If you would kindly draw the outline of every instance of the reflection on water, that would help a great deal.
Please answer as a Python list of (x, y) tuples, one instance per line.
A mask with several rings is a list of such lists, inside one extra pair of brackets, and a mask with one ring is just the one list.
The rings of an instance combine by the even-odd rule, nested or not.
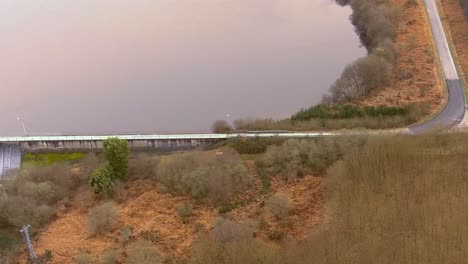
[(107, 0), (96, 1), (90, 0), (63, 1), (59, 0), (23, 1), (5, 0), (0, 2), (0, 101), (0, 135), (22, 134), (22, 129), (15, 117), (21, 116), (31, 133), (71, 133), (201, 131), (208, 129), (214, 119), (250, 117), (284, 117), (305, 106), (318, 102), (346, 64), (365, 53), (349, 21), (350, 8), (337, 6), (332, 0)]

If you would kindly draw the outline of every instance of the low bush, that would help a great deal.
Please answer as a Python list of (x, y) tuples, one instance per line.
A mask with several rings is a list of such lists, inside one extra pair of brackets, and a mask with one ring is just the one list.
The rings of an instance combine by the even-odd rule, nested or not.
[(46, 249), (44, 253), (37, 256), (34, 264), (45, 264), (50, 263), (51, 260), (52, 262), (53, 256), (53, 255), (52, 251)]
[(8, 195), (13, 195), (26, 196), (37, 201), (50, 204), (62, 199), (69, 198), (79, 186), (84, 185), (86, 180), (87, 175), (85, 175), (81, 172), (74, 172), (71, 166), (63, 165), (51, 165), (53, 166), (43, 167), (27, 168), (16, 174), (12, 181), (6, 182), (4, 186)]
[(268, 146), (281, 144), (285, 140), (278, 138), (267, 138), (257, 137), (252, 139), (248, 138), (242, 138), (232, 138), (228, 140), (227, 145), (228, 146), (236, 150), (240, 154), (257, 154), (264, 153)]
[(252, 179), (239, 156), (233, 149), (225, 148), (217, 151), (205, 152), (191, 152), (175, 154), (161, 158), (156, 170), (157, 179), (166, 190), (181, 195), (188, 194), (197, 199), (207, 197), (216, 203), (224, 203), (233, 195), (252, 183)]
[(177, 212), (183, 223), (187, 223), (188, 222), (188, 218), (192, 213), (192, 206), (188, 203), (184, 203), (183, 205), (177, 208)]
[(56, 196), (56, 194), (50, 182), (42, 182), (38, 183), (26, 181), (23, 185), (18, 186), (18, 194), (21, 196), (25, 197), (29, 197), (34, 200), (39, 201), (43, 201), (48, 204), (49, 204), (55, 200)]
[(130, 264), (161, 264), (164, 260), (159, 251), (149, 242), (144, 240), (140, 240), (136, 242), (129, 246), (127, 253), (127, 262)]
[(335, 105), (324, 105), (320, 104), (320, 105), (313, 106), (307, 109), (303, 109), (298, 112), (291, 117), (292, 120), (297, 121), (303, 121), (313, 119), (348, 119), (355, 118), (372, 117), (376, 118), (379, 117), (383, 117), (406, 116), (409, 112), (409, 108), (386, 106), (376, 106), (378, 107), (367, 106), (361, 107), (363, 106), (345, 104)]
[(100, 259), (101, 260), (101, 264), (117, 264), (118, 262), (118, 255), (116, 251), (114, 250), (106, 250), (102, 255)]
[(271, 185), (271, 176), (268, 170), (267, 166), (264, 161), (264, 159), (258, 159), (254, 161), (255, 168), (257, 173), (260, 178), (262, 186), (262, 191), (263, 193), (267, 193), (270, 191)]
[(54, 206), (59, 203), (63, 203), (68, 200), (74, 195), (76, 190), (86, 182), (86, 177), (81, 170), (74, 170), (72, 166), (62, 164), (45, 167), (25, 168), (20, 171), (9, 181), (4, 183), (0, 189), (0, 195), (3, 197), (0, 200), (0, 226), (19, 228), (26, 224), (30, 224), (32, 234), (36, 233), (41, 227), (50, 221), (55, 213)]
[(125, 183), (119, 180), (117, 180), (113, 183), (113, 187), (111, 195), (112, 199), (118, 203), (122, 203), (126, 201), (128, 196), (128, 193), (125, 187)]
[(410, 106), (408, 106), (409, 115), (402, 116), (398, 115), (392, 116), (388, 116), (368, 117), (370, 116), (341, 119), (329, 119), (315, 118), (307, 120), (301, 120), (283, 119), (279, 120), (267, 119), (252, 119), (238, 120), (236, 128), (238, 131), (259, 130), (277, 130), (300, 131), (324, 131), (342, 129), (387, 129), (404, 127), (415, 122), (413, 118), (418, 114), (418, 120), (421, 118), (420, 113), (413, 114)]
[(277, 230), (273, 230), (273, 231), (269, 233), (268, 237), (272, 240), (282, 240), (284, 238), (285, 234), (283, 231)]
[(192, 246), (192, 256), (189, 263), (194, 264), (242, 264), (246, 263), (265, 264), (281, 264), (278, 252), (273, 248), (261, 242), (254, 239), (252, 229), (246, 225), (226, 220), (217, 224), (209, 234), (201, 236)]
[(75, 258), (75, 263), (78, 264), (91, 264), (93, 263), (93, 259), (91, 255), (88, 253), (82, 252), (84, 253), (79, 253)]
[(305, 140), (292, 139), (288, 140), (279, 146), (270, 146), (265, 153), (256, 164), (260, 176), (267, 174), (273, 176), (280, 175), (287, 180), (292, 180), (310, 173), (322, 173), (331, 165), (347, 152), (365, 144), (365, 138), (359, 137), (337, 137), (335, 138), (324, 138), (316, 140)]
[(267, 208), (276, 218), (281, 219), (285, 219), (289, 216), (290, 212), (293, 208), (292, 202), (288, 195), (287, 195), (283, 193), (276, 193), (267, 200), (266, 206)]
[(130, 157), (129, 163), (128, 174), (130, 179), (145, 179), (155, 177), (154, 172), (154, 167), (157, 165), (158, 161), (158, 157), (145, 153), (138, 153), (135, 157), (131, 158)]
[(325, 101), (325, 103), (341, 103), (364, 96), (374, 89), (386, 83), (389, 79), (392, 68), (392, 64), (387, 61), (386, 59), (381, 56), (372, 54), (370, 55), (359, 59), (347, 66), (345, 68), (341, 76), (330, 88), (330, 96)]
[(116, 227), (119, 220), (119, 214), (117, 206), (111, 202), (106, 202), (91, 209), (88, 215), (88, 228), (91, 234), (95, 235), (98, 234), (103, 234), (114, 230)]
[(125, 227), (123, 228), (122, 228), (121, 232), (120, 232), (124, 242), (128, 242), (132, 235), (132, 229), (129, 227)]
[(406, 0), (405, 5), (406, 8), (414, 7), (418, 5), (418, 1), (416, 0)]
[(33, 232), (34, 232), (48, 222), (54, 214), (55, 210), (51, 207), (45, 204), (41, 204), (37, 201), (33, 200), (29, 198), (18, 196), (12, 196), (5, 200), (1, 199), (0, 202), (0, 218), (2, 223), (9, 226), (13, 226), (18, 228), (26, 224), (30, 224)]

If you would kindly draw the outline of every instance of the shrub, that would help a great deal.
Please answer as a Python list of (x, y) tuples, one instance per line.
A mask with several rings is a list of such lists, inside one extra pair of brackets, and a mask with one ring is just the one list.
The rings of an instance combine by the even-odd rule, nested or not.
[(111, 202), (106, 202), (91, 209), (88, 216), (88, 226), (90, 233), (94, 235), (97, 234), (103, 234), (114, 230), (119, 220), (119, 215), (117, 206)]
[(284, 233), (284, 232), (279, 230), (275, 230), (271, 232), (268, 236), (270, 239), (275, 240), (281, 240), (283, 239), (285, 234)]
[(31, 232), (34, 233), (49, 221), (55, 213), (53, 207), (57, 202), (68, 200), (79, 186), (85, 182), (85, 177), (80, 171), (72, 170), (72, 167), (67, 165), (54, 165), (47, 167), (24, 168), (20, 171), (9, 181), (5, 182), (0, 191), (3, 198), (0, 201), (0, 225), (8, 226), (17, 228), (27, 224), (31, 224)]
[(214, 122), (212, 126), (212, 132), (215, 133), (224, 133), (222, 134), (229, 133), (232, 129), (232, 128), (227, 121), (223, 120), (218, 120)]
[(114, 173), (115, 177), (123, 180), (127, 178), (128, 174), (128, 162), (129, 150), (128, 143), (126, 140), (115, 138), (110, 138), (106, 140), (105, 139), (104, 143), (104, 153), (107, 160)]
[(53, 258), (53, 256), (52, 251), (48, 250), (44, 250), (46, 251), (42, 254), (36, 257), (35, 264), (45, 264), (50, 262)]
[(212, 231), (211, 236), (212, 234), (213, 239), (223, 242), (238, 241), (244, 240), (248, 240), (253, 238), (253, 229), (249, 226), (245, 224), (236, 222), (220, 217), (215, 220), (215, 224)]
[(416, 36), (414, 35), (413, 35), (409, 37), (406, 43), (407, 48), (410, 50), (415, 49), (418, 45), (418, 41)]
[(368, 57), (361, 58), (347, 66), (338, 80), (331, 86), (330, 91), (332, 100), (331, 103), (337, 103), (360, 97), (368, 94), (372, 90), (386, 83), (390, 75), (393, 66), (385, 59), (374, 54), (370, 54)]
[(190, 264), (238, 264), (245, 263), (268, 264), (277, 264), (281, 263), (277, 251), (271, 247), (259, 241), (256, 241), (253, 237), (252, 229), (246, 225), (225, 220), (218, 223), (210, 234), (202, 236), (192, 244), (192, 256), (190, 260)]
[(274, 120), (268, 119), (252, 119), (238, 120), (237, 125), (239, 130), (283, 130), (306, 131), (311, 131), (316, 130), (320, 131), (342, 129), (379, 129), (401, 127), (408, 125), (409, 123), (408, 115), (403, 115), (401, 116), (398, 115), (394, 116), (363, 117), (340, 119), (313, 119), (301, 121), (297, 121), (289, 119)]
[(125, 184), (121, 181), (120, 180), (116, 180), (114, 183), (113, 189), (112, 192), (112, 196), (113, 200), (119, 203), (121, 203), (127, 200), (128, 193), (127, 192), (125, 188)]
[(418, 1), (416, 0), (407, 0), (405, 3), (405, 7), (407, 8), (414, 7), (418, 5)]
[(218, 203), (222, 203), (226, 201), (234, 194), (242, 190), (252, 182), (252, 178), (248, 173), (237, 153), (231, 149), (225, 148), (217, 151), (207, 152), (192, 152), (175, 154), (162, 158), (156, 169), (157, 180), (161, 183), (164, 188), (179, 195), (188, 194), (197, 199), (208, 197), (214, 202)]
[(38, 203), (38, 202), (26, 197), (16, 196), (12, 196), (5, 199), (0, 199), (0, 222), (7, 225), (13, 226), (18, 228), (26, 224), (30, 224), (32, 228), (33, 233), (49, 221), (54, 214), (54, 209), (46, 205)]
[[(33, 199), (37, 199), (42, 203), (46, 202), (51, 204), (59, 200), (67, 198), (81, 185), (85, 183), (87, 176), (80, 172), (73, 172), (71, 166), (63, 165), (51, 165), (53, 166), (44, 167), (26, 168), (20, 171), (12, 180), (5, 183), (6, 190), (9, 195), (25, 195)], [(43, 201), (44, 197), (47, 201)]]
[(192, 213), (192, 206), (188, 203), (184, 203), (183, 205), (177, 208), (177, 212), (179, 216), (182, 220), (183, 223), (187, 223), (188, 222), (188, 218)]
[(102, 163), (104, 163), (104, 159), (102, 157), (95, 153), (89, 153), (84, 156), (84, 157), (80, 162), (79, 164), (80, 172), (82, 175), (88, 176), (94, 171), (98, 168), (99, 168)]
[(257, 173), (260, 178), (262, 186), (262, 191), (263, 193), (267, 193), (270, 191), (271, 185), (271, 180), (270, 178), (271, 176), (267, 168), (267, 166), (263, 160), (264, 159), (257, 159), (254, 164)]
[(88, 253), (83, 253), (85, 252), (78, 254), (75, 258), (75, 263), (78, 264), (89, 264), (93, 263), (92, 258), (92, 256)]
[(47, 182), (36, 183), (27, 181), (29, 182), (24, 182), (24, 185), (18, 187), (18, 194), (24, 197), (29, 197), (37, 201), (42, 201), (49, 204), (50, 203), (56, 198), (56, 194), (52, 187), (51, 183)]
[(248, 138), (242, 138), (233, 138), (229, 139), (227, 145), (232, 148), (236, 150), (240, 154), (258, 154), (266, 152), (267, 147), (271, 145), (275, 145), (279, 144), (285, 140), (278, 138), (265, 138), (257, 137), (252, 139)]
[(284, 219), (288, 217), (290, 212), (291, 211), (293, 207), (292, 202), (288, 195), (281, 193), (276, 193), (268, 199), (266, 205), (269, 211), (279, 219)]
[(148, 241), (154, 243), (161, 239), (158, 232), (154, 230), (148, 230), (146, 231), (140, 232), (139, 235), (143, 240)]
[(154, 172), (154, 167), (157, 166), (158, 161), (158, 157), (156, 156), (151, 156), (150, 154), (144, 153), (138, 153), (135, 157), (130, 159), (129, 162), (129, 177), (132, 179), (145, 179), (155, 177)]
[(326, 105), (318, 104), (320, 105), (313, 106), (307, 109), (302, 109), (291, 117), (292, 120), (297, 121), (301, 121), (313, 119), (346, 119), (368, 117), (383, 117), (406, 116), (409, 112), (407, 108), (387, 106), (369, 106), (361, 107), (363, 106), (345, 104), (335, 105)]
[(113, 189), (114, 185), (113, 178), (114, 172), (112, 168), (109, 164), (107, 164), (102, 166), (93, 172), (90, 176), (88, 181), (90, 185), (94, 190), (96, 194), (108, 193), (109, 192)]
[(286, 141), (280, 146), (270, 146), (265, 153), (256, 164), (260, 175), (271, 175), (273, 176), (280, 175), (287, 180), (293, 180), (298, 177), (311, 173), (322, 173), (339, 158), (347, 152), (365, 143), (365, 138), (355, 137), (339, 137), (335, 138), (325, 138), (317, 140), (305, 140), (291, 139)]
[(124, 241), (125, 242), (129, 241), (130, 238), (132, 234), (132, 229), (129, 227), (125, 227), (121, 230), (121, 234)]
[(118, 263), (118, 255), (116, 251), (114, 250), (108, 250), (104, 252), (101, 257), (101, 263), (104, 264), (114, 264)]
[(143, 240), (139, 240), (131, 245), (127, 251), (127, 262), (130, 264), (159, 264), (163, 263), (163, 259), (160, 253), (150, 242)]

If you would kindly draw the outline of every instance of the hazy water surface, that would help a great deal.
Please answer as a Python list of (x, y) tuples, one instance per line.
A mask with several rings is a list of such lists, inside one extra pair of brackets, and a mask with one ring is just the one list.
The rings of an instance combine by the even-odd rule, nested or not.
[(21, 135), (22, 131), (18, 116), (23, 119), (30, 134), (56, 133), (153, 132), (207, 131), (214, 119), (225, 119), (228, 114), (230, 120), (245, 117), (283, 117), (291, 114), (300, 108), (318, 102), (330, 85), (339, 75), (346, 64), (365, 53), (349, 21), (350, 8), (337, 6), (332, 0), (45, 0), (0, 0), (0, 135)]

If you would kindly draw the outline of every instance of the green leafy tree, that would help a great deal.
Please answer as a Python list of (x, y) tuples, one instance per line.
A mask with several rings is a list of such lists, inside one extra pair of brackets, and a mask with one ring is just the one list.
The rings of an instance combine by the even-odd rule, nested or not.
[(114, 176), (114, 172), (112, 166), (111, 168), (110, 164), (107, 164), (97, 169), (90, 175), (89, 179), (89, 183), (94, 190), (95, 193), (98, 194), (108, 192), (112, 190), (114, 185), (113, 180)]
[(128, 163), (129, 149), (127, 141), (122, 139), (114, 138), (110, 138), (104, 141), (104, 152), (105, 156), (113, 170), (114, 174), (113, 178), (117, 178), (125, 180), (128, 175)]

